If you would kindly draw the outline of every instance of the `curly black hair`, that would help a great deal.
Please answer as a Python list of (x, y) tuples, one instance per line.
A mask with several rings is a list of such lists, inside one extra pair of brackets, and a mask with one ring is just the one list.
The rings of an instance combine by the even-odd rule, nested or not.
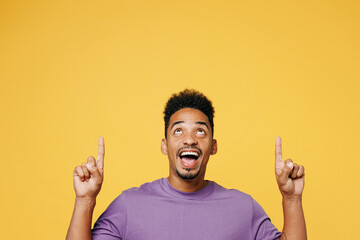
[(215, 112), (211, 101), (202, 93), (196, 90), (192, 89), (186, 89), (176, 94), (177, 93), (173, 94), (167, 102), (165, 106), (164, 112), (165, 130), (165, 138), (167, 138), (167, 131), (169, 124), (170, 119), (173, 114), (178, 111), (184, 108), (191, 108), (199, 110), (205, 114), (208, 118), (211, 128), (213, 136), (214, 130), (214, 123), (213, 125), (214, 112)]

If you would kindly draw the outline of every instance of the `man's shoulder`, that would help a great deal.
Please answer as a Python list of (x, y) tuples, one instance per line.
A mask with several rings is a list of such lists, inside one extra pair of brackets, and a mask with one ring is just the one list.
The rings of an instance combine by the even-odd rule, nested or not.
[(215, 182), (212, 182), (213, 185), (214, 183), (214, 192), (215, 192), (217, 197), (233, 198), (238, 199), (249, 201), (252, 201), (253, 198), (248, 194), (240, 190), (232, 188), (227, 188)]
[(128, 205), (130, 201), (130, 203), (134, 201), (138, 201), (145, 198), (145, 199), (156, 192), (158, 192), (161, 187), (161, 183), (162, 179), (158, 179), (156, 180), (151, 182), (147, 182), (143, 184), (138, 187), (132, 187), (122, 191), (122, 193), (117, 196), (112, 202), (110, 205), (111, 206)]
[(120, 196), (123, 195), (127, 197), (151, 194), (161, 191), (163, 182), (164, 180), (165, 179), (162, 178), (149, 182), (144, 183), (138, 187), (132, 187), (128, 189), (124, 190)]

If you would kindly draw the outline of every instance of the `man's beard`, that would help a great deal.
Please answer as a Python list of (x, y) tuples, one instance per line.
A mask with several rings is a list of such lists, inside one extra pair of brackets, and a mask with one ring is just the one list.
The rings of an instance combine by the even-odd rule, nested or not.
[(190, 170), (186, 169), (187, 173), (180, 173), (178, 170), (177, 168), (176, 171), (179, 177), (180, 177), (185, 180), (189, 180), (194, 179), (200, 174), (200, 167), (197, 172), (193, 173), (190, 173)]

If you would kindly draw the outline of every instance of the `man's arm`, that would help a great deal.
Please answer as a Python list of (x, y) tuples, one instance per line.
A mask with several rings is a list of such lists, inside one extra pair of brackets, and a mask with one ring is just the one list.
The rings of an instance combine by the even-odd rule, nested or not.
[(91, 233), (92, 216), (96, 201), (96, 197), (100, 191), (103, 180), (103, 172), (105, 148), (104, 144), (104, 140), (101, 136), (99, 139), (99, 143), (97, 160), (95, 161), (94, 157), (88, 157), (87, 162), (82, 164), (81, 166), (77, 166), (74, 170), (73, 176), (74, 186), (76, 196), (74, 209), (70, 225), (67, 233), (66, 240), (92, 240)]
[(281, 238), (282, 240), (301, 239), (307, 239), (305, 220), (302, 206), (302, 202), (301, 198), (299, 199), (287, 199), (283, 197), (283, 206), (284, 222), (283, 233)]
[(95, 205), (95, 199), (91, 200), (91, 199), (88, 200), (76, 199), (73, 213), (70, 225), (68, 231), (66, 239), (69, 240), (82, 239), (87, 240), (92, 240), (91, 233), (92, 216)]
[(281, 238), (283, 240), (306, 240), (307, 238), (306, 228), (304, 215), (302, 205), (302, 194), (304, 186), (304, 167), (300, 165), (294, 164), (291, 159), (287, 159), (284, 163), (282, 157), (281, 140), (279, 136), (276, 140), (275, 161), (275, 173), (277, 182), (281, 193), (283, 198), (282, 199), (284, 219), (284, 223), (283, 232)]

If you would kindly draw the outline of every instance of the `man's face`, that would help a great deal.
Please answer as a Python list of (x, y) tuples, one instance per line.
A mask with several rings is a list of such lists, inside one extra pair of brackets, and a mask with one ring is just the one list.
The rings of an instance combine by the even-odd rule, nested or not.
[(216, 140), (212, 138), (212, 133), (209, 121), (206, 115), (199, 110), (190, 108), (185, 108), (176, 112), (171, 116), (167, 132), (167, 139), (162, 139), (162, 152), (168, 156), (170, 167), (170, 177), (180, 177), (183, 179), (194, 179), (198, 177), (204, 178), (205, 174), (206, 166), (210, 156), (216, 153), (217, 149), (217, 144)]

